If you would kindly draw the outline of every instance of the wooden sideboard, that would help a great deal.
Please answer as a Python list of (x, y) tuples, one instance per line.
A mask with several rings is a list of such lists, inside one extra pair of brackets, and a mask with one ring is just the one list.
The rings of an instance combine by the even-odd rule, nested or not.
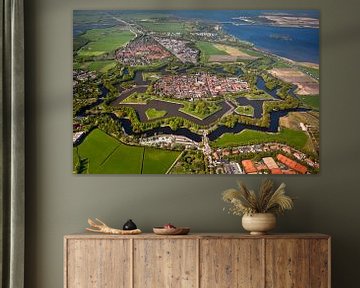
[(144, 234), (133, 236), (119, 236), (92, 234), (65, 235), (64, 244), (64, 288), (175, 288), (266, 288), (327, 288), (331, 287), (330, 237), (322, 234), (276, 234), (261, 236), (252, 236), (245, 234), (192, 234), (184, 236), (160, 236), (152, 234)]

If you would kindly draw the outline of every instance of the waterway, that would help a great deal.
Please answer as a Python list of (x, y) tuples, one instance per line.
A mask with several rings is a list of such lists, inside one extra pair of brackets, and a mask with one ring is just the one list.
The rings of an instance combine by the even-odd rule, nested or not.
[(263, 103), (267, 101), (274, 101), (281, 100), (281, 99), (277, 94), (277, 88), (271, 90), (266, 87), (264, 79), (258, 75), (257, 79), (256, 84), (257, 89), (265, 91), (268, 94), (273, 97), (273, 99), (255, 100), (249, 99), (245, 97), (239, 97), (236, 99), (238, 103), (242, 106), (252, 106), (254, 109), (254, 113), (253, 117), (258, 119), (262, 117), (263, 111)]
[[(259, 90), (263, 90), (264, 91), (268, 94), (272, 96), (272, 97), (276, 99), (281, 100), (281, 99), (277, 94), (278, 87), (277, 87), (272, 90), (271, 90), (267, 88), (264, 80), (261, 76), (257, 76), (256, 85), (256, 86)], [(291, 95), (294, 96), (293, 92)]]
[(146, 114), (146, 110), (151, 109), (149, 108), (154, 108), (158, 110), (164, 110), (168, 113), (162, 118), (175, 117), (180, 117), (186, 119), (195, 123), (199, 125), (210, 125), (220, 118), (231, 109), (231, 106), (224, 101), (218, 104), (221, 108), (220, 110), (206, 118), (201, 120), (178, 110), (184, 106), (182, 104), (172, 103), (159, 100), (151, 100), (146, 104), (123, 104), (121, 105), (132, 107), (136, 111), (139, 118), (141, 122), (148, 122), (154, 120), (148, 120)]
[[(266, 132), (271, 132), (275, 133), (278, 132), (279, 123), (279, 119), (284, 116), (285, 116), (290, 112), (303, 112), (308, 111), (308, 109), (300, 108), (290, 109), (279, 111), (274, 111), (270, 113), (270, 127), (258, 127), (258, 126), (242, 124), (238, 123), (232, 128), (227, 127), (222, 125), (217, 128), (208, 135), (209, 140), (213, 141), (217, 139), (226, 133), (238, 133), (246, 129), (259, 131)], [(112, 115), (113, 119), (117, 119), (121, 124), (126, 134), (139, 136), (148, 137), (155, 135), (168, 134), (179, 135), (184, 136), (196, 142), (201, 142), (203, 136), (193, 132), (186, 128), (181, 128), (176, 130), (172, 130), (169, 126), (156, 128), (147, 131), (143, 133), (135, 133), (132, 128), (130, 120), (122, 118), (118, 118), (114, 115)]]
[(238, 103), (242, 106), (250, 106), (254, 108), (254, 113), (253, 117), (256, 118), (260, 118), (262, 117), (263, 107), (263, 103), (266, 101), (270, 101), (268, 100), (250, 100), (244, 97), (240, 97), (236, 99)]
[(101, 84), (97, 87), (100, 89), (101, 93), (101, 94), (95, 102), (91, 104), (85, 106), (80, 109), (79, 110), (76, 114), (76, 116), (80, 116), (80, 117), (85, 115), (86, 111), (91, 109), (101, 104), (104, 100), (109, 91), (108, 89)]

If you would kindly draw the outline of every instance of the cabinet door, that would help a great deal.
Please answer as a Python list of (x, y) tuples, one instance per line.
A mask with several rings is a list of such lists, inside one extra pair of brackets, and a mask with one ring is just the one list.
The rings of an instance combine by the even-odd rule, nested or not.
[(81, 240), (69, 239), (67, 242), (66, 256), (67, 260), (66, 266), (65, 288), (127, 288), (131, 287), (131, 249), (130, 240), (115, 240), (101, 239), (97, 240), (93, 239), (87, 239)]
[(205, 288), (211, 287), (212, 288), (258, 288), (263, 287), (264, 283), (263, 241), (259, 239), (204, 239), (200, 241), (200, 287)]
[(134, 241), (134, 288), (188, 288), (197, 287), (197, 276), (198, 272), (197, 265), (197, 245), (198, 241), (193, 239), (140, 239)]
[(305, 239), (266, 239), (266, 288), (286, 288), (290, 287), (295, 288), (300, 288), (309, 287), (310, 273), (310, 257), (309, 245), (311, 240)]
[(325, 288), (330, 287), (330, 256), (330, 240), (326, 239), (312, 239), (310, 242), (310, 288)]

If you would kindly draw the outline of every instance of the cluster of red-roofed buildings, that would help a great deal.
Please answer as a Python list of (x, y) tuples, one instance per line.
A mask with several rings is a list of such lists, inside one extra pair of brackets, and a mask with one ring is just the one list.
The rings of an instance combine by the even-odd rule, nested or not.
[[(223, 149), (218, 149), (212, 152), (210, 161), (215, 168), (216, 171), (226, 171), (230, 169), (217, 169), (220, 167), (224, 167), (230, 164), (239, 164), (240, 169), (235, 169), (238, 173), (235, 174), (306, 174), (311, 173), (312, 168), (318, 169), (320, 164), (312, 160), (304, 153), (284, 144), (276, 143), (265, 143), (263, 144), (256, 144)], [(261, 152), (271, 152), (275, 153), (276, 157), (268, 156), (256, 161), (252, 159), (245, 159), (239, 162), (234, 161), (239, 154), (259, 153)]]
[(168, 51), (156, 41), (152, 37), (144, 36), (138, 38), (133, 41), (129, 42), (126, 46), (116, 51), (116, 59), (120, 62), (125, 65), (134, 66), (139, 66), (152, 64), (154, 62), (170, 57), (171, 53)]
[(164, 96), (168, 96), (181, 99), (189, 99), (203, 98), (222, 95), (229, 93), (236, 93), (241, 91), (245, 91), (249, 89), (248, 83), (236, 77), (220, 77), (216, 75), (212, 75), (207, 73), (198, 73), (193, 75), (168, 75), (163, 77), (154, 84), (154, 88), (157, 94)]
[(242, 160), (241, 163), (244, 169), (244, 174), (263, 174), (260, 172), (268, 171), (272, 174), (307, 174), (309, 169), (305, 166), (287, 157), (282, 154), (277, 154), (276, 159), (278, 162), (275, 161), (273, 157), (266, 157), (262, 158), (262, 161), (255, 162), (249, 159), (247, 160)]

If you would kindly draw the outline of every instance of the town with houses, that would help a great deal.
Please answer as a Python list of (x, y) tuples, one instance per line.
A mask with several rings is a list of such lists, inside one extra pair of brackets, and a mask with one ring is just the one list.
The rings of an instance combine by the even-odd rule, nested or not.
[(119, 49), (116, 53), (116, 57), (122, 64), (131, 66), (144, 65), (149, 65), (155, 61), (164, 59), (170, 57), (171, 53), (162, 46), (154, 38), (143, 36), (145, 37), (140, 37), (134, 41), (131, 42), (124, 47), (125, 48)]
[(222, 78), (215, 75), (211, 75), (204, 73), (198, 73), (194, 75), (170, 76), (163, 77), (153, 85), (155, 90), (160, 96), (163, 95), (170, 96), (175, 98), (188, 99), (205, 98), (215, 96), (223, 95), (227, 93), (232, 93), (245, 91), (249, 89), (248, 83), (236, 77), (232, 77)]
[(195, 64), (198, 62), (199, 54), (199, 50), (188, 46), (189, 42), (178, 39), (170, 38), (166, 38), (154, 37), (155, 40), (166, 49), (169, 51), (178, 58), (181, 62), (186, 63), (191, 63)]

